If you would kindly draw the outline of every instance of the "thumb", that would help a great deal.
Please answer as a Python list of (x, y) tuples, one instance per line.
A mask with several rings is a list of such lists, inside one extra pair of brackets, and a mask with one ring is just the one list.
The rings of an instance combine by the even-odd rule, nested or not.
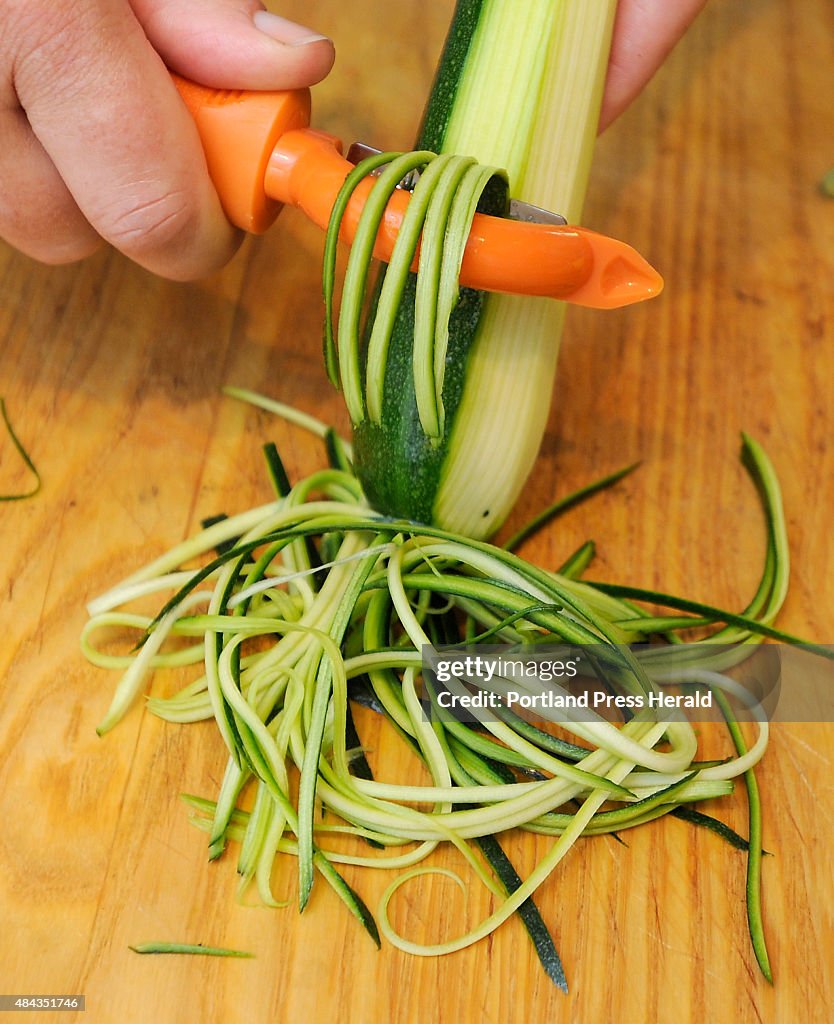
[(257, 0), (131, 0), (131, 5), (151, 44), (171, 70), (208, 86), (223, 88), (266, 90), (299, 88), (314, 84), (326, 76), (334, 61), (334, 46), (327, 37), (265, 10)]

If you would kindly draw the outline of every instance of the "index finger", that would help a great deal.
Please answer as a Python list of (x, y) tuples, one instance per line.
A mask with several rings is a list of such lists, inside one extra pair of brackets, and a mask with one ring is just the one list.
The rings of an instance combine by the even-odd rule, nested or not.
[(86, 0), (85, 4), (55, 5), (36, 1), (28, 5), (28, 17), (17, 34), (13, 86), (33, 130), (87, 220), (102, 237), (144, 267), (170, 278), (185, 279), (209, 273), (232, 255), (238, 236), (226, 219), (209, 178), (197, 133), (158, 54), (153, 50), (126, 0)]

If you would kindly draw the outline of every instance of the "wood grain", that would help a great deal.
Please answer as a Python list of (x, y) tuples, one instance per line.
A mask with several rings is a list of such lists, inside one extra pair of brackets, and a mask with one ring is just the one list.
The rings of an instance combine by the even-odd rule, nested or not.
[[(113, 678), (88, 666), (77, 651), (86, 600), (195, 529), (203, 515), (246, 508), (269, 494), (258, 448), (274, 438), (296, 474), (321, 464), (315, 441), (219, 394), (224, 383), (255, 387), (345, 427), (340, 401), (327, 387), (320, 361), (319, 233), (288, 210), (268, 237), (248, 241), (227, 270), (195, 285), (158, 281), (109, 251), (74, 267), (45, 268), (0, 247), (0, 395), (45, 481), (37, 499), (0, 506), (0, 606), (6, 639), (0, 650), (0, 909), (0, 991), (37, 993), (86, 992), (89, 1021), (395, 1021), (828, 1021), (834, 939), (829, 781), (834, 759), (831, 724), (779, 724), (760, 773), (765, 817), (765, 915), (776, 982), (771, 989), (756, 971), (744, 925), (744, 857), (672, 819), (632, 832), (623, 846), (610, 838), (581, 842), (538, 895), (563, 956), (572, 991), (565, 998), (545, 980), (517, 921), (474, 948), (441, 960), (410, 958), (389, 947), (377, 952), (330, 892), (318, 885), (305, 915), (237, 906), (232, 858), (211, 865), (177, 793), (213, 793), (224, 764), (213, 727), (172, 728), (137, 710), (103, 741), (93, 731), (109, 701)], [(555, 496), (639, 457), (641, 472), (568, 516), (524, 553), (550, 567), (590, 536), (598, 542), (597, 578), (662, 587), (730, 607), (740, 607), (756, 585), (765, 534), (757, 499), (737, 459), (740, 430), (764, 442), (783, 481), (794, 574), (782, 625), (821, 642), (834, 640), (832, 436), (834, 432), (834, 203), (819, 196), (815, 184), (834, 162), (830, 76), (834, 52), (834, 9), (816, 0), (729, 1), (710, 5), (643, 97), (600, 141), (585, 221), (634, 242), (667, 276), (666, 294), (644, 307), (610, 315), (571, 311), (549, 430), (536, 474), (513, 518), (518, 523)], [(314, 22), (338, 41), (338, 67), (314, 95), (317, 126), (386, 147), (409, 144), (452, 4), (379, 4), (318, 0)], [(489, 912), (489, 899), (473, 887), (467, 907), (438, 879), (405, 889), (395, 917), (414, 936), (452, 935)], [(153, 939), (196, 941), (253, 950), (252, 961), (137, 957), (126, 946)], [(366, 715), (360, 723), (365, 742), (395, 773), (404, 763), (402, 749)], [(6, 438), (0, 440), (0, 493), (27, 486), (26, 470)], [(508, 848), (524, 874), (549, 843), (513, 835)], [(746, 805), (740, 791), (716, 810), (743, 831)], [(349, 874), (372, 907), (389, 879)], [(277, 892), (295, 901), (292, 864), (276, 880)], [(311, 22), (306, 3), (286, 0), (282, 13)]]

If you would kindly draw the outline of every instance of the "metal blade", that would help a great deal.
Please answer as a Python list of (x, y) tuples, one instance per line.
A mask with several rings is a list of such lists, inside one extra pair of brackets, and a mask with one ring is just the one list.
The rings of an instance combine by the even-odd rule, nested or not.
[[(346, 157), (350, 163), (357, 164), (368, 157), (380, 154), (381, 150), (362, 143), (355, 142), (350, 145)], [(398, 184), (398, 188), (413, 191), (420, 176), (420, 169), (415, 169), (407, 174)], [(379, 176), (389, 165), (384, 164), (370, 172), (371, 176)]]
[(567, 219), (562, 215), (539, 207), (533, 204), (516, 199), (510, 199), (508, 218), (520, 221), (544, 224), (550, 224), (564, 226), (568, 224)]
[[(568, 224), (567, 219), (560, 214), (546, 210), (527, 202), (516, 199), (510, 199), (508, 218), (519, 221), (535, 223), (559, 225), (563, 226)], [(355, 142), (349, 147), (346, 158), (350, 163), (357, 164), (370, 156), (380, 154), (380, 150), (363, 143)], [(410, 191), (415, 187), (420, 175), (419, 169), (407, 174), (397, 186)], [(387, 165), (383, 165), (370, 173), (378, 176)]]

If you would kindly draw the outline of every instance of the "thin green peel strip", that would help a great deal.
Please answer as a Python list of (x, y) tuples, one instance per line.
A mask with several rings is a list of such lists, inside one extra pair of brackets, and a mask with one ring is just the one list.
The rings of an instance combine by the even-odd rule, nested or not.
[[(420, 168), (433, 159), (434, 155), (426, 150), (397, 156), (389, 162), (375, 183), (362, 212), (352, 244), (343, 286), (338, 328), (340, 377), (346, 405), (352, 422), (356, 424), (365, 419), (365, 403), (362, 391), (360, 361), (361, 318), (366, 296), (366, 286), (376, 238), (390, 196), (400, 181), (410, 172)], [(397, 239), (402, 237), (402, 229)], [(357, 171), (364, 167), (360, 164)]]
[[(366, 373), (366, 388), (368, 415), (372, 422), (379, 424), (382, 413), (382, 398), (389, 343), (402, 296), (434, 192), (452, 163), (452, 157), (445, 156), (432, 159), (420, 176), (408, 204), (385, 275), (370, 334), (368, 345)], [(436, 288), (436, 280), (429, 283)], [(349, 284), (346, 276), (345, 288)], [(372, 210), (367, 215), (373, 216)], [(367, 207), (362, 216), (366, 215)]]
[(485, 188), (494, 177), (500, 177), (506, 184), (507, 174), (494, 167), (476, 165), (468, 169), (461, 183), (447, 222), (444, 239), (442, 267), (438, 287), (437, 314), (434, 335), (434, 390), (438, 415), (438, 421), (433, 432), (427, 429), (427, 434), (439, 441), (445, 432), (445, 416), (442, 400), (442, 393), (446, 367), (450, 317), (459, 297), (459, 274), (464, 252), (478, 204)]
[(127, 948), (139, 954), (179, 954), (234, 958), (254, 958), (255, 954), (250, 952), (227, 948), (184, 943), (166, 942), (150, 942), (137, 945), (131, 945)]
[(323, 294), (325, 306), (324, 341), (324, 359), (328, 376), (333, 386), (339, 388), (339, 376), (338, 361), (333, 324), (333, 307), (335, 287), (337, 252), (340, 231), (343, 217), (353, 193), (360, 182), (373, 171), (402, 155), (399, 153), (387, 152), (373, 155), (360, 162), (346, 178), (338, 194), (332, 209), (325, 239), (322, 267)]
[(446, 255), (444, 241), (451, 208), (468, 168), (474, 164), (473, 158), (446, 156), (437, 159), (445, 159), (449, 169), (437, 187), (427, 212), (416, 286), (414, 321), (413, 371), (418, 412), (424, 430), (428, 436), (439, 436), (440, 432), (438, 408), (440, 393), (435, 384), (434, 353), (435, 339), (442, 316), (439, 312), (439, 284)]
[[(748, 925), (752, 944), (758, 965), (768, 982), (774, 982), (765, 939), (762, 906), (761, 868), (762, 864), (762, 819), (761, 804), (755, 770), (751, 768), (743, 774), (747, 790), (749, 823), (748, 860), (746, 893)], [(738, 756), (743, 757), (748, 749), (740, 727), (725, 696), (715, 689), (715, 697), (725, 719)]]
[(29, 490), (20, 493), (0, 495), (0, 501), (14, 501), (23, 500), (35, 496), (41, 488), (42, 484), (40, 474), (28, 453), (19, 439), (13, 428), (6, 408), (5, 399), (0, 397), (0, 414), (9, 437), (15, 449), (27, 468), (35, 479), (35, 484)]

